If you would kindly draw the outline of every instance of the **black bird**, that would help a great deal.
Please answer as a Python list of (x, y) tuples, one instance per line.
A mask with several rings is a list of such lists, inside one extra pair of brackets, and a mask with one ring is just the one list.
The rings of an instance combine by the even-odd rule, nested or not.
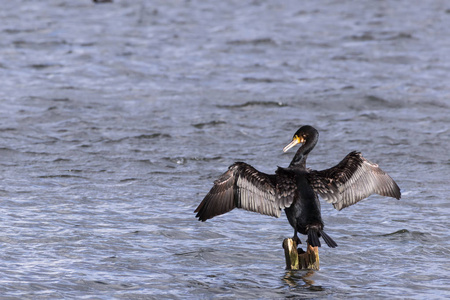
[(328, 246), (333, 248), (338, 245), (323, 231), (324, 225), (321, 216), (320, 204), (318, 195), (328, 202), (333, 204), (335, 209), (340, 210), (348, 206), (352, 205), (374, 193), (399, 199), (401, 195), (399, 187), (392, 178), (375, 164), (367, 160), (358, 152), (354, 151), (350, 153), (337, 165), (329, 169), (318, 171), (306, 168), (306, 160), (308, 155), (316, 145), (319, 134), (317, 130), (311, 126), (307, 125), (301, 127), (294, 135), (291, 143), (284, 148), (284, 152), (298, 144), (302, 144), (287, 168), (278, 167), (276, 174), (267, 174), (260, 172), (248, 164), (241, 162), (237, 162), (230, 166), (227, 172), (221, 175), (195, 211), (199, 220), (203, 221), (228, 212), (235, 208), (239, 208), (279, 218), (282, 209), (284, 209), (289, 222), (294, 229), (294, 235), (293, 239), (300, 243), (297, 233), (308, 235), (308, 242), (312, 247), (321, 246), (319, 239), (321, 236)]

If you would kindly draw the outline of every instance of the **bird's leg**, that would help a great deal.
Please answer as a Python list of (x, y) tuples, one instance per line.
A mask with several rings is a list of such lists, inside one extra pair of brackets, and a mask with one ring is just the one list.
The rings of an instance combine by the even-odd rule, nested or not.
[(297, 230), (295, 230), (294, 233), (294, 235), (292, 239), (297, 243), (297, 245), (301, 244), (301, 240), (299, 238), (297, 234)]

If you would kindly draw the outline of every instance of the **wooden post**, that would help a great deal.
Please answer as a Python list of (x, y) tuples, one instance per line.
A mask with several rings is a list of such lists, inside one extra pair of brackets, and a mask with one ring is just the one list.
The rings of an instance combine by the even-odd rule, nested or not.
[(291, 270), (298, 270), (299, 268), (299, 257), (297, 249), (297, 244), (292, 240), (294, 239), (286, 238), (283, 242), (283, 246), (285, 253), (286, 265), (286, 269)]
[(319, 258), (318, 247), (313, 247), (307, 244), (307, 250), (305, 253), (301, 248), (297, 249), (297, 245), (295, 241), (290, 238), (286, 238), (283, 242), (283, 247), (285, 251), (286, 265), (286, 269), (293, 270), (298, 270), (307, 269), (312, 270), (319, 270)]

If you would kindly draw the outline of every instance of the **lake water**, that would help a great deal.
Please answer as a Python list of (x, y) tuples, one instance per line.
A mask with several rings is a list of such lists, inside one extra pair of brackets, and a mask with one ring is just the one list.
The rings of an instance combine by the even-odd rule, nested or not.
[[(120, 1), (96, 5), (90, 1), (2, 1), (0, 13), (0, 200), (0, 293), (3, 299), (140, 299), (283, 298), (346, 299), (357, 298), (442, 299), (450, 297), (450, 158), (450, 3), (443, 1)], [(295, 131), (303, 124), (311, 124), (321, 132), (319, 143), (309, 158), (309, 168), (320, 169), (331, 167), (351, 151), (358, 150), (392, 176), (402, 189), (402, 200), (374, 196), (340, 212), (323, 202), (322, 213), (327, 233), (340, 245), (336, 248), (320, 247), (321, 271), (286, 271), (281, 242), (294, 234), (284, 214), (278, 219), (238, 210), (202, 223), (196, 220), (193, 211), (211, 187), (213, 181), (235, 161), (245, 161), (261, 171), (271, 173), (279, 166), (287, 166), (295, 152), (281, 153)]]

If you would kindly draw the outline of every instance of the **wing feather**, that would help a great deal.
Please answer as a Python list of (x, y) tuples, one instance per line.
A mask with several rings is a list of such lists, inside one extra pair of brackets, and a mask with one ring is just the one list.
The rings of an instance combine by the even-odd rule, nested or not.
[(366, 159), (358, 152), (355, 151), (348, 154), (338, 165), (326, 170), (309, 172), (308, 179), (314, 190), (324, 199), (328, 202), (333, 204), (334, 208), (340, 210), (356, 203), (374, 193), (381, 195), (400, 199), (401, 195), (399, 187), (393, 179), (386, 173), (379, 168), (378, 165), (371, 162)]
[(237, 162), (229, 167), (228, 171), (221, 175), (214, 183), (214, 185), (195, 211), (197, 213), (196, 217), (203, 221), (228, 212), (235, 208), (239, 208), (275, 217), (279, 217), (281, 213), (281, 208), (284, 208), (276, 194), (276, 176), (267, 174), (260, 172), (248, 164), (240, 162)]

